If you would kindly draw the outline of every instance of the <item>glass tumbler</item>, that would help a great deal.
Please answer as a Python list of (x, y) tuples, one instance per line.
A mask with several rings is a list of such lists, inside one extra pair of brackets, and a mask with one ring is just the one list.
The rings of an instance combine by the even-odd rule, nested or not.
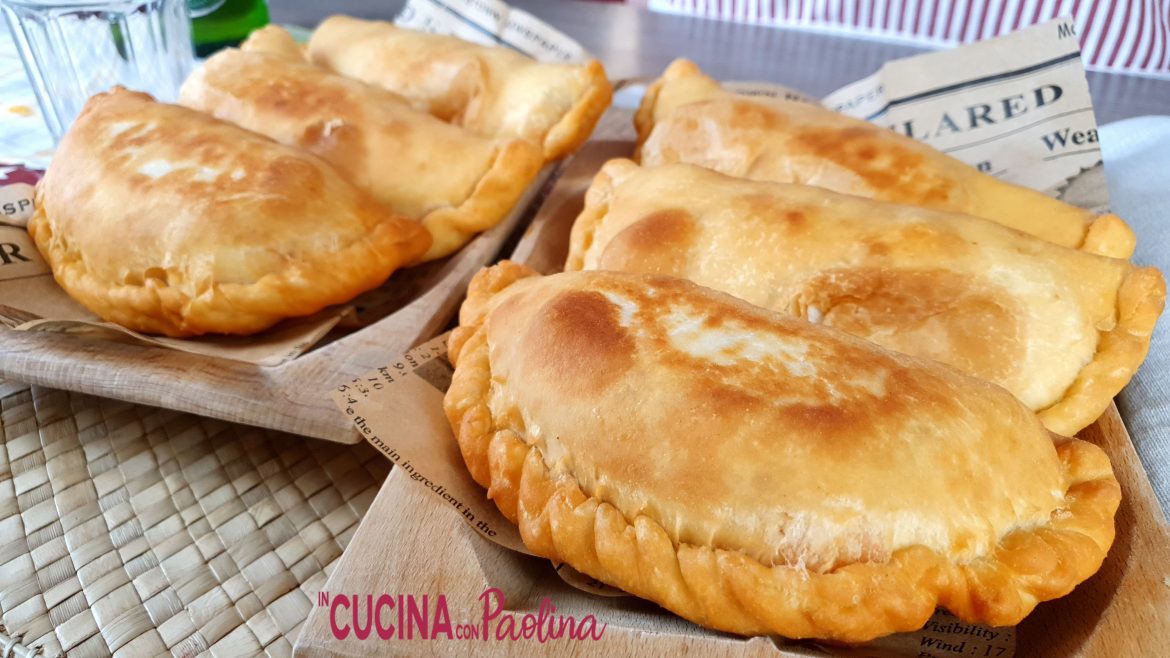
[(193, 48), (186, 0), (0, 0), (0, 4), (50, 133), (58, 142), (79, 113), (89, 97), (117, 85), (150, 93), (161, 101), (175, 102), (180, 86), (193, 66)]

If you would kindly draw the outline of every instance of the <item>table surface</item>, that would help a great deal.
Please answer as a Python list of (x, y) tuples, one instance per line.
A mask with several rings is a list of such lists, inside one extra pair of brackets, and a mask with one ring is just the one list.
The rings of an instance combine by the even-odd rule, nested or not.
[[(525, 10), (573, 37), (602, 61), (612, 79), (659, 75), (672, 59), (686, 55), (715, 78), (766, 81), (785, 85), (819, 97), (874, 72), (885, 61), (926, 51), (924, 47), (812, 31), (766, 27), (649, 12), (626, 5), (568, 0), (510, 0), (511, 5)], [(1090, 71), (1088, 78), (1098, 122), (1102, 124), (1135, 116), (1170, 113), (1170, 80)], [(271, 3), (271, 21), (312, 27), (330, 14), (345, 13), (364, 18), (390, 19), (399, 12), (403, 0), (338, 0), (327, 4), (308, 0), (282, 0)]]

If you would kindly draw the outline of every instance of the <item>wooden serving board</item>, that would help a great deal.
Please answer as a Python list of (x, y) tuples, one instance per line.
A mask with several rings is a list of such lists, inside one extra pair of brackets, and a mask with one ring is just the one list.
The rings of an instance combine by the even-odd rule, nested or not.
[[(529, 656), (535, 652), (552, 656), (620, 655), (625, 656), (695, 655), (700, 656), (819, 656), (812, 647), (778, 645), (768, 638), (746, 639), (707, 631), (649, 603), (590, 596), (562, 582), (547, 561), (515, 554), (486, 541), (464, 523), (452, 507), (395, 468), (322, 591), (329, 596), (396, 594), (445, 595), (453, 624), (482, 619), (481, 594), (491, 586), (504, 591), (510, 611), (535, 614), (543, 597), (549, 596), (560, 614), (571, 614), (579, 620), (589, 613), (609, 625), (601, 641), (493, 641), (427, 640), (336, 639), (330, 627), (329, 607), (313, 608), (294, 647), (296, 657), (403, 655)], [(1111, 458), (1125, 497), (1116, 516), (1117, 539), (1101, 570), (1065, 598), (1043, 604), (1017, 628), (1017, 658), (1063, 658), (1067, 656), (1170, 656), (1170, 530), (1115, 406), (1079, 436), (1104, 448)], [(569, 227), (583, 205), (583, 195), (600, 160), (629, 155), (629, 141), (591, 141), (566, 168), (511, 256), (547, 274), (561, 270), (567, 250)]]
[(192, 354), (138, 343), (59, 333), (15, 331), (0, 326), (0, 379), (7, 379), (172, 409), (344, 443), (359, 443), (360, 437), (328, 401), (326, 391), (384, 364), (387, 359), (438, 333), (453, 318), (472, 274), (496, 259), (520, 226), (532, 217), (537, 199), (556, 176), (545, 171), (501, 224), (475, 238), (447, 259), (396, 272), (384, 288), (366, 297), (378, 299), (382, 318), (364, 328), (316, 348), (280, 366), (268, 367)]

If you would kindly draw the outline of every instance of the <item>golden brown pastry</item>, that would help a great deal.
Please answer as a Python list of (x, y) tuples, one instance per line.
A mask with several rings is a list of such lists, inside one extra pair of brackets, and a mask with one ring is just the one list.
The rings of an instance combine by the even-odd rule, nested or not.
[(27, 228), (63, 289), (103, 319), (140, 331), (179, 337), (208, 333), (251, 334), (286, 318), (307, 315), (379, 285), (399, 266), (417, 259), (430, 246), (430, 236), (419, 224), (393, 213), (344, 180), (332, 166), (317, 157), (180, 106), (158, 103), (145, 94), (118, 88), (91, 98), (60, 144), (36, 192), (36, 211)]
[(398, 213), (423, 222), (435, 240), (423, 260), (437, 259), (456, 250), (477, 233), (496, 225), (507, 215), (537, 175), (543, 163), (540, 149), (523, 140), (498, 142), (475, 135), (411, 108), (400, 96), (335, 74), (315, 65), (268, 53), (225, 49), (206, 61), (181, 87), (180, 103), (288, 144), (309, 150), (333, 164), (352, 182)]
[(840, 192), (893, 202), (971, 214), (989, 219), (1060, 245), (1117, 258), (1130, 258), (1136, 245), (1133, 232), (1116, 214), (1097, 215), (1024, 187), (1001, 181), (919, 142), (872, 124), (802, 102), (739, 96), (726, 91), (689, 61), (677, 59), (647, 91), (634, 121), (640, 138), (640, 162), (648, 166), (679, 162), (703, 166), (725, 174), (759, 180), (814, 185)]
[(1069, 436), (1096, 420), (1145, 359), (1154, 325), (1165, 302), (1165, 283), (1157, 269), (1135, 267), (1131, 263), (1061, 247), (977, 217), (874, 201), (813, 187), (751, 181), (680, 163), (645, 169), (627, 160), (612, 160), (601, 169), (586, 196), (586, 206), (573, 227), (566, 270), (603, 269), (683, 277), (761, 306), (847, 331), (897, 351), (938, 360), (1005, 387), (1038, 413), (1050, 430)]
[(306, 59), (304, 49), (286, 29), (277, 25), (270, 24), (253, 31), (244, 42), (240, 44), (240, 49), (246, 51), (265, 52), (281, 56), (294, 61), (302, 61)]
[(585, 141), (610, 102), (613, 90), (600, 63), (595, 60), (579, 65), (541, 63), (504, 47), (484, 47), (456, 38), (399, 28), (388, 22), (366, 21), (344, 16), (332, 16), (321, 23), (310, 39), (308, 50), (311, 61), (342, 74), (392, 91), (408, 98), (416, 108), (485, 136), (526, 139), (542, 147), (546, 161), (556, 160), (573, 151)]
[(939, 605), (966, 621), (998, 626), (1018, 623), (1039, 602), (1063, 596), (1098, 569), (1112, 542), (1120, 489), (1105, 453), (1092, 444), (1054, 435), (1005, 390), (928, 360), (898, 354), (835, 330), (774, 313), (680, 279), (595, 271), (535, 277), (528, 268), (508, 263), (481, 272), (473, 281), (449, 349), (456, 370), (444, 406), (470, 473), (518, 529), (530, 550), (659, 604), (699, 624), (735, 633), (856, 642), (920, 627)]

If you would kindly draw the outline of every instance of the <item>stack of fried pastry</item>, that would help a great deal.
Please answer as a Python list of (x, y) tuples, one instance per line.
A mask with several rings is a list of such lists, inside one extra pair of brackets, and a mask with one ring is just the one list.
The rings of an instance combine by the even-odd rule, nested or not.
[(444, 404), (469, 472), (519, 530), (529, 549), (717, 630), (852, 643), (919, 628), (939, 606), (965, 621), (996, 626), (1016, 624), (1040, 602), (1064, 596), (1099, 569), (1112, 543), (1121, 490), (1103, 450), (1071, 436), (1095, 420), (1141, 364), (1166, 294), (1161, 273), (1129, 263), (1134, 234), (1114, 215), (1097, 216), (983, 174), (907, 138), (811, 105), (731, 95), (689, 63), (679, 62), (651, 87), (637, 116), (641, 163), (613, 160), (598, 173), (572, 231), (566, 272), (543, 277), (512, 262), (482, 271), (473, 282), (449, 346), (456, 373)]
[(610, 86), (599, 63), (564, 65), (538, 63), (505, 48), (482, 47), (451, 38), (405, 30), (386, 23), (335, 17), (324, 22), (305, 50), (277, 26), (258, 31), (239, 49), (227, 49), (210, 58), (182, 86), (179, 105), (160, 104), (144, 94), (118, 89), (93, 97), (62, 142), (37, 192), (37, 211), (28, 228), (63, 289), (102, 318), (139, 331), (177, 336), (255, 333), (285, 318), (310, 314), (381, 284), (399, 267), (446, 256), (508, 215), (545, 163), (565, 156), (586, 139), (610, 100)]

